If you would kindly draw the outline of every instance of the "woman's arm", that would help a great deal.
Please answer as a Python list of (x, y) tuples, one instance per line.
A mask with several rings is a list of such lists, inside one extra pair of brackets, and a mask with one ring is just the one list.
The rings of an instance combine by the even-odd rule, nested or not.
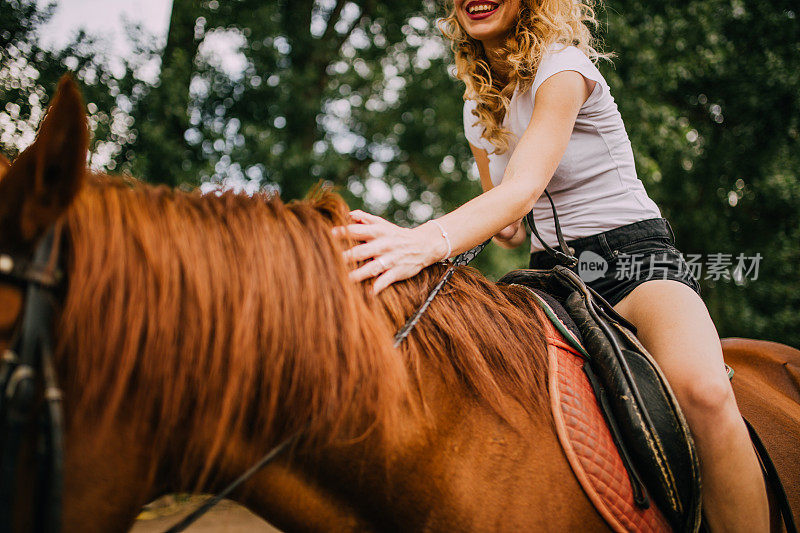
[(488, 153), (483, 149), (476, 147), (470, 143), (468, 143), (476, 163), (479, 173), (480, 180), (483, 192), (485, 192), (493, 188), (494, 186), (491, 180)]
[[(495, 242), (502, 247), (511, 249), (517, 247), (525, 241), (527, 236), (520, 219), (510, 224), (494, 235)], [(490, 177), (489, 158), (486, 150), (476, 147), (469, 142), (470, 149), (474, 157), (479, 173), (481, 185), (484, 192), (488, 191), (494, 187)]]
[[(539, 87), (531, 121), (513, 153), (507, 166), (502, 182), (433, 223), (429, 222), (412, 229), (401, 228), (378, 217), (354, 210), (352, 217), (358, 223), (349, 225), (343, 230), (365, 242), (345, 252), (345, 258), (352, 262), (374, 258), (352, 272), (351, 279), (358, 281), (378, 276), (373, 291), (378, 292), (392, 283), (413, 276), (423, 268), (446, 257), (463, 252), (494, 235), (510, 224), (524, 217), (542, 193), (558, 165), (569, 141), (578, 112), (590, 93), (582, 75), (573, 71), (564, 71), (550, 77)], [(448, 234), (444, 237), (439, 226)]]

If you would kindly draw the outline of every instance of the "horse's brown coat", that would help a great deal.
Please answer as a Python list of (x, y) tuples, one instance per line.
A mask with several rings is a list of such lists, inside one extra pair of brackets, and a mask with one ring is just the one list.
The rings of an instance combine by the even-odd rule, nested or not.
[[(725, 360), (735, 371), (732, 383), (740, 410), (757, 430), (774, 461), (786, 490), (796, 521), (800, 522), (800, 416), (800, 350), (778, 343), (747, 339), (732, 338), (723, 340)], [(773, 516), (777, 517), (773, 508)]]

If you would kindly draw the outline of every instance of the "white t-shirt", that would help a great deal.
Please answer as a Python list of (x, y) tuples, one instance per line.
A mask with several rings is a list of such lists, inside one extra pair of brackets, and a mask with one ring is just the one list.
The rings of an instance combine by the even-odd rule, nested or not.
[[(661, 216), (659, 209), (648, 196), (636, 173), (632, 149), (622, 119), (607, 83), (590, 59), (576, 47), (557, 44), (550, 47), (540, 63), (532, 86), (525, 93), (514, 92), (503, 124), (515, 137), (504, 154), (491, 154), (494, 149), (490, 142), (481, 137), (484, 130), (473, 113), (477, 102), (470, 100), (465, 101), (463, 114), (466, 139), (475, 147), (485, 149), (489, 155), (490, 179), (495, 186), (501, 182), (506, 166), (517, 143), (531, 121), (536, 92), (543, 82), (556, 73), (569, 70), (578, 72), (588, 79), (596, 82), (594, 90), (580, 109), (566, 150), (547, 188), (554, 201), (565, 238), (570, 240), (589, 236), (635, 222)], [(533, 212), (538, 231), (548, 245), (554, 246), (557, 242), (551, 209), (546, 196), (542, 195), (536, 203)], [(541, 244), (533, 237), (531, 251), (542, 250)]]

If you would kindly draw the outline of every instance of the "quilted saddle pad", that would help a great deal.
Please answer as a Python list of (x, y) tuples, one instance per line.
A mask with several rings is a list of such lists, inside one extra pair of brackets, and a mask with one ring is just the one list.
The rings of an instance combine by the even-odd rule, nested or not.
[(635, 504), (631, 485), (627, 473), (589, 381), (583, 370), (584, 358), (574, 345), (569, 343), (561, 333), (542, 312), (540, 317), (545, 326), (548, 349), (548, 374), (551, 405), (558, 436), (572, 469), (591, 502), (612, 529), (619, 532), (671, 532), (669, 524), (653, 503), (645, 510)]

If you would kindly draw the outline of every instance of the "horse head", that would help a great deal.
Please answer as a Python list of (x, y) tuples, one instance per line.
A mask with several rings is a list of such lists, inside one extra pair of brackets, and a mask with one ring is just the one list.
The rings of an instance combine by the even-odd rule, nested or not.
[[(59, 390), (54, 384), (50, 340), (44, 341), (35, 328), (51, 328), (46, 292), (57, 287), (57, 265), (40, 270), (41, 258), (33, 259), (34, 249), (48, 230), (52, 228), (72, 203), (84, 181), (88, 143), (88, 130), (81, 97), (76, 84), (66, 75), (59, 84), (58, 91), (34, 142), (12, 162), (0, 157), (0, 353), (3, 357), (0, 378), (4, 397), (1, 406), (3, 438), (0, 442), (3, 476), (0, 480), (0, 511), (11, 524), (14, 531), (25, 531), (37, 528), (48, 531), (60, 524), (61, 480), (61, 415)], [(48, 458), (33, 451), (42, 447), (38, 443), (47, 442)], [(48, 429), (38, 433), (38, 420), (47, 420)], [(48, 474), (44, 477), (35, 475), (37, 465)], [(19, 337), (21, 344), (12, 346), (13, 336)], [(51, 250), (49, 238), (41, 249)], [(29, 316), (23, 322), (23, 312)]]
[[(64, 76), (60, 82), (55, 96), (34, 143), (11, 162), (0, 156), (0, 253), (11, 254), (20, 257), (30, 256), (37, 241), (63, 214), (71, 204), (84, 183), (88, 148), (88, 128), (81, 95), (77, 86), (70, 76)], [(22, 302), (22, 293), (18, 288), (0, 283), (0, 353), (6, 348), (10, 334), (19, 320)]]

